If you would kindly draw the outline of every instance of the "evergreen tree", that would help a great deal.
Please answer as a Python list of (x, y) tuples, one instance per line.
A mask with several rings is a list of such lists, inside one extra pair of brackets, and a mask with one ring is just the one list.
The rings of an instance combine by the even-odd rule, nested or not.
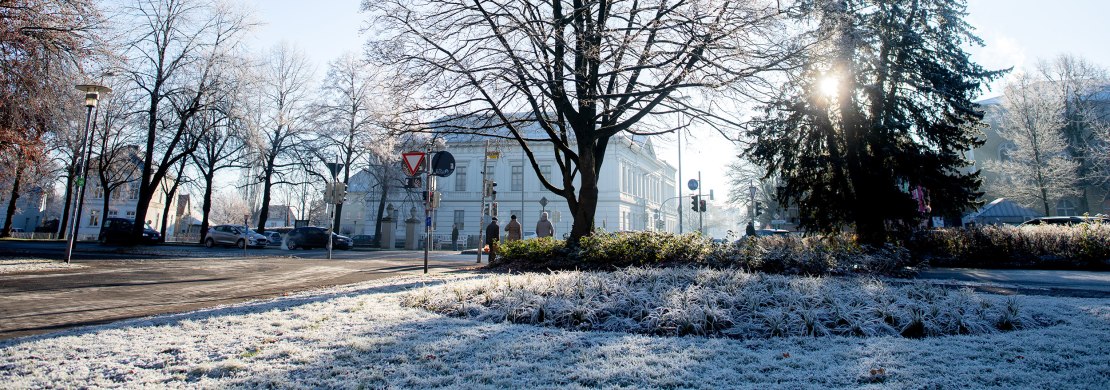
[(911, 226), (925, 216), (910, 192), (918, 188), (925, 189), (934, 215), (954, 215), (979, 201), (979, 173), (959, 170), (969, 164), (962, 154), (980, 142), (977, 137), (982, 115), (972, 100), (983, 84), (1000, 76), (1003, 71), (989, 71), (971, 61), (963, 46), (982, 43), (963, 19), (966, 15), (964, 0), (815, 0), (809, 14), (818, 22), (817, 42), (809, 54), (807, 65), (791, 78), (778, 100), (764, 106), (764, 113), (746, 133), (755, 140), (746, 151), (748, 157), (782, 179), (785, 185), (777, 200), (783, 204), (797, 204), (805, 228), (832, 233), (847, 224), (853, 224), (861, 243), (881, 243), (887, 239), (892, 227)]

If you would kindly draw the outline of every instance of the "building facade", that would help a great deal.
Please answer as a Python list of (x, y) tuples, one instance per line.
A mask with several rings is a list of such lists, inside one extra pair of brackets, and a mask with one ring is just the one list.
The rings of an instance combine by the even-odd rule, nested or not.
[[(497, 158), (486, 159), (487, 138), (467, 135), (446, 135), (446, 150), (455, 158), (455, 170), (451, 176), (436, 178), (436, 189), (443, 194), (441, 204), (432, 218), (436, 238), (449, 237), (453, 227), (459, 227), (460, 237), (475, 236), (488, 221), (482, 214), (482, 190), (483, 176), (497, 183), (497, 216), (503, 228), (512, 215), (516, 215), (525, 232), (533, 232), (542, 212), (548, 212), (558, 238), (569, 232), (573, 221), (566, 199), (554, 194), (543, 186), (522, 148), (516, 142), (499, 142), (488, 148), (496, 152)], [(599, 182), (599, 196), (594, 227), (607, 231), (647, 230), (677, 232), (675, 168), (657, 157), (650, 138), (613, 137), (606, 151)], [(373, 235), (381, 197), (381, 184), (376, 176), (364, 170), (352, 176), (348, 189), (348, 202), (344, 204), (340, 233)], [(385, 200), (402, 220), (415, 216), (419, 220), (424, 219), (423, 200), (419, 189), (404, 189), (395, 178)], [(561, 182), (555, 160), (554, 151), (549, 148), (533, 148), (540, 170), (550, 181)], [(396, 225), (399, 238), (403, 236), (405, 227), (403, 222)]]

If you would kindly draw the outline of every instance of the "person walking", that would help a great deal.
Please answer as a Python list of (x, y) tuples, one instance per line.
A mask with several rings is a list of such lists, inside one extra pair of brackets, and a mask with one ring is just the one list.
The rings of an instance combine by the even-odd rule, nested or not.
[(453, 224), (453, 226), (451, 234), (451, 239), (453, 250), (457, 251), (458, 247), (457, 242), (459, 237), (459, 233), (458, 224), (456, 223), (457, 224)]
[(522, 228), (519, 222), (517, 222), (517, 215), (511, 215), (511, 221), (506, 225), (505, 230), (507, 233), (507, 241), (514, 241), (521, 240), (522, 236)]
[(499, 240), (500, 230), (497, 218), (493, 217), (490, 224), (486, 228), (485, 235), (486, 233), (485, 243), (489, 248), (488, 259), (488, 263), (492, 264), (495, 261), (496, 255), (497, 244)]
[(548, 213), (543, 211), (536, 226), (536, 231), (537, 237), (552, 237), (554, 234), (554, 229), (552, 224), (548, 218)]

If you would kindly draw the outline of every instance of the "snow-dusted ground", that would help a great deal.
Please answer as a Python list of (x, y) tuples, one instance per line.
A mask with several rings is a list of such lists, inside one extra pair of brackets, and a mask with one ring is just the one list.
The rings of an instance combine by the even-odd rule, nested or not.
[(747, 339), (655, 336), (608, 331), (574, 331), (551, 327), (489, 322), (451, 317), (401, 305), (403, 300), (427, 283), (448, 288), (503, 276), (460, 276), (407, 277), (191, 313), (143, 319), (0, 342), (0, 382), (4, 388), (143, 387), (209, 388), (222, 387), (332, 388), (647, 388), (670, 387), (709, 388), (1081, 388), (1104, 389), (1110, 386), (1110, 300), (1026, 296), (1019, 299), (1023, 309), (1043, 323), (1037, 327), (1005, 332), (912, 339), (895, 336), (868, 337), (808, 336)]
[(12, 258), (0, 257), (0, 274), (20, 272), (32, 272), (62, 269), (71, 269), (86, 268), (82, 265), (73, 263), (66, 264), (64, 261), (44, 259), (27, 258), (23, 257), (17, 258)]

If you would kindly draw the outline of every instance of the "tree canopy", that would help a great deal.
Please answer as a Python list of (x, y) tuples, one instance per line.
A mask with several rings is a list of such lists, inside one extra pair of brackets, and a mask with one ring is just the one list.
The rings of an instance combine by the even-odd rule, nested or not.
[[(791, 77), (776, 102), (767, 105), (746, 133), (753, 141), (745, 153), (786, 185), (777, 200), (783, 204), (797, 204), (804, 228), (829, 232), (852, 224), (862, 242), (881, 243), (895, 226), (912, 226), (930, 213), (943, 216), (955, 214), (976, 203), (980, 197), (978, 172), (969, 172), (964, 152), (977, 145), (982, 113), (972, 101), (984, 83), (1000, 76), (1004, 72), (987, 70), (971, 61), (964, 47), (982, 44), (965, 20), (965, 3), (961, 0), (839, 0), (814, 2), (807, 11), (819, 25), (817, 43), (807, 54), (807, 65)], [(911, 193), (923, 193), (928, 199), (915, 199)]]

